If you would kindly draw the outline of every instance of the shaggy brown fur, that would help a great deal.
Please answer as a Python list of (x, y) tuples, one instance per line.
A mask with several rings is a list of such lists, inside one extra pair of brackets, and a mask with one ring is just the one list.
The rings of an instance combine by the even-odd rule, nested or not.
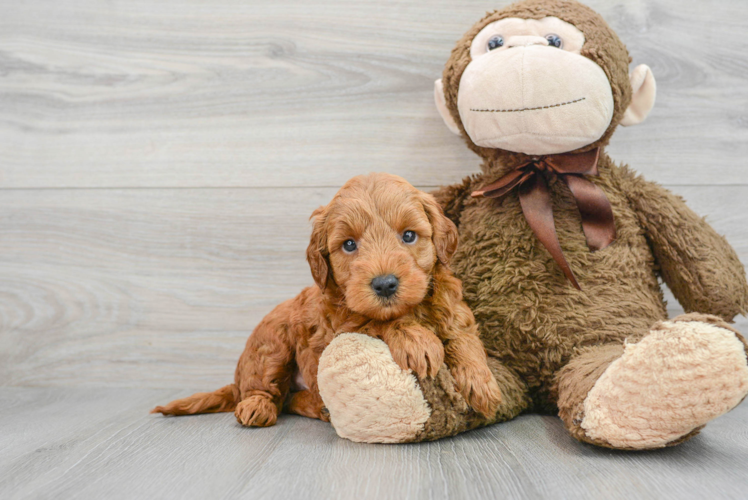
[(548, 180), (556, 226), (563, 251), (583, 290), (573, 288), (527, 224), (515, 191), (501, 200), (471, 198), (471, 192), (497, 179), (528, 158), (523, 154), (475, 146), (464, 131), (456, 104), (461, 75), (470, 60), (469, 49), (473, 37), (487, 24), (510, 16), (531, 19), (555, 16), (581, 29), (587, 39), (581, 53), (603, 68), (612, 86), (616, 110), (610, 126), (601, 139), (575, 152), (606, 146), (630, 100), (632, 91), (628, 78), (629, 57), (623, 44), (598, 14), (577, 2), (562, 0), (528, 0), (487, 15), (465, 34), (455, 47), (442, 75), (447, 104), (469, 147), (483, 158), (482, 173), (434, 193), (444, 211), (459, 226), (460, 246), (453, 259), (455, 274), (463, 280), (464, 296), (475, 315), (489, 358), (489, 364), (502, 390), (503, 400), (496, 415), (486, 420), (469, 414), (450, 391), (448, 375), (421, 382), (424, 394), (434, 411), (419, 439), (436, 439), (477, 426), (510, 419), (524, 411), (558, 412), (574, 438), (592, 442), (579, 426), (581, 403), (604, 369), (622, 353), (624, 340), (636, 342), (667, 316), (659, 280), (663, 279), (686, 310), (712, 314), (730, 320), (748, 307), (748, 288), (743, 267), (731, 246), (677, 196), (615, 163), (602, 151), (599, 163), (600, 176), (589, 178), (603, 190), (612, 205), (618, 239), (602, 251), (590, 252), (582, 232), (579, 212), (566, 184), (555, 179)]
[[(269, 426), (274, 424), (284, 403), (288, 412), (329, 421), (317, 385), (317, 369), (320, 355), (336, 334), (347, 332), (366, 333), (387, 343), (396, 362), (404, 369), (412, 369), (420, 379), (434, 377), (445, 362), (461, 394), (478, 413), (492, 415), (501, 400), (499, 388), (486, 363), (486, 353), (478, 337), (474, 317), (462, 299), (461, 285), (447, 267), (457, 245), (457, 228), (442, 212), (432, 196), (417, 190), (400, 177), (384, 174), (354, 177), (336, 195), (330, 204), (314, 211), (315, 221), (307, 256), (316, 285), (305, 289), (295, 298), (281, 304), (263, 319), (249, 338), (236, 370), (235, 383), (211, 393), (200, 393), (152, 410), (169, 416), (234, 410), (239, 423), (248, 426)], [(399, 280), (398, 292), (385, 299), (377, 296), (372, 289), (373, 277), (394, 274)], [(307, 388), (289, 394), (295, 374), (299, 374)], [(401, 237), (405, 231), (414, 231), (418, 238), (408, 245)], [(354, 252), (345, 252), (342, 244), (353, 239), (358, 246)]]

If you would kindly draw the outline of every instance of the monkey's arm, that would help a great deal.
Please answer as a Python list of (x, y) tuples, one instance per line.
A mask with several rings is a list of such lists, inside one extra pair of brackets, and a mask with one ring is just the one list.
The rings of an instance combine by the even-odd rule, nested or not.
[(459, 220), (466, 200), (470, 199), (472, 191), (474, 190), (475, 176), (468, 176), (459, 184), (455, 184), (438, 188), (430, 193), (434, 196), (444, 211), (445, 215), (455, 223), (459, 228)]
[(745, 270), (736, 253), (723, 236), (719, 235), (705, 220), (687, 207), (683, 199), (657, 184), (649, 182), (621, 168), (623, 175), (622, 186), (637, 214), (653, 252), (662, 277), (686, 311), (715, 314), (729, 321), (739, 314), (745, 314), (748, 307), (748, 284), (746, 280)]

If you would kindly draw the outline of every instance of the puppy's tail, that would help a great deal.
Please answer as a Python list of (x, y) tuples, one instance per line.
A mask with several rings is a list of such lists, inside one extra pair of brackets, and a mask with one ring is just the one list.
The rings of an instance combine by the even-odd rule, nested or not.
[(239, 390), (237, 384), (230, 384), (210, 393), (197, 393), (191, 396), (173, 401), (165, 406), (157, 406), (149, 413), (161, 413), (164, 415), (186, 415), (204, 413), (229, 412), (234, 411), (239, 400)]

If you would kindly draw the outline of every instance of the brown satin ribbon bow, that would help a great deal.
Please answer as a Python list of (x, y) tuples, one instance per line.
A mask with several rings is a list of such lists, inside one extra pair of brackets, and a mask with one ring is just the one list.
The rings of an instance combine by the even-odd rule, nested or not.
[(518, 166), (495, 182), (471, 194), (475, 197), (502, 198), (517, 186), (519, 190), (519, 198), (522, 210), (529, 225), (538, 239), (546, 248), (567, 277), (577, 289), (581, 288), (564, 256), (558, 240), (554, 222), (552, 203), (545, 177), (547, 175), (556, 175), (568, 185), (575, 200), (581, 216), (582, 224), (588, 247), (593, 251), (605, 248), (616, 239), (616, 232), (611, 205), (603, 191), (583, 175), (599, 175), (597, 166), (600, 150), (597, 148), (588, 152), (576, 154), (560, 154), (536, 157)]

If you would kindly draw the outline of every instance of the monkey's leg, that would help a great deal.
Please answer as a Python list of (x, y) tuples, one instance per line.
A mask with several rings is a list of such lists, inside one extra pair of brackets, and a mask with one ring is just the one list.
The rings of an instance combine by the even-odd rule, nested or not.
[(557, 375), (555, 389), (559, 414), (570, 433), (579, 440), (606, 447), (624, 449), (648, 449), (676, 445), (697, 434), (706, 423), (737, 406), (748, 393), (748, 365), (745, 342), (741, 335), (717, 317), (697, 314), (690, 314), (655, 324), (649, 334), (636, 343), (594, 346), (580, 351)]
[(380, 340), (362, 334), (344, 334), (337, 337), (324, 351), (319, 363), (318, 382), (320, 393), (330, 414), (331, 421), (339, 436), (358, 442), (384, 442), (391, 443), (433, 440), (452, 435), (480, 426), (511, 419), (528, 407), (530, 402), (525, 385), (518, 377), (497, 361), (489, 358), (489, 367), (496, 378), (502, 393), (502, 401), (497, 411), (489, 418), (485, 418), (470, 408), (455, 387), (455, 382), (447, 367), (443, 365), (436, 377), (417, 380), (415, 376), (399, 367), (394, 361), (386, 344)]
[(447, 367), (443, 366), (435, 378), (418, 381), (423, 393), (431, 408), (431, 415), (421, 432), (412, 441), (430, 441), (457, 434), (475, 428), (510, 420), (517, 416), (532, 404), (525, 383), (513, 372), (496, 359), (489, 357), (487, 363), (501, 391), (501, 401), (495, 413), (489, 417), (484, 417), (472, 409), (457, 390), (455, 381)]

